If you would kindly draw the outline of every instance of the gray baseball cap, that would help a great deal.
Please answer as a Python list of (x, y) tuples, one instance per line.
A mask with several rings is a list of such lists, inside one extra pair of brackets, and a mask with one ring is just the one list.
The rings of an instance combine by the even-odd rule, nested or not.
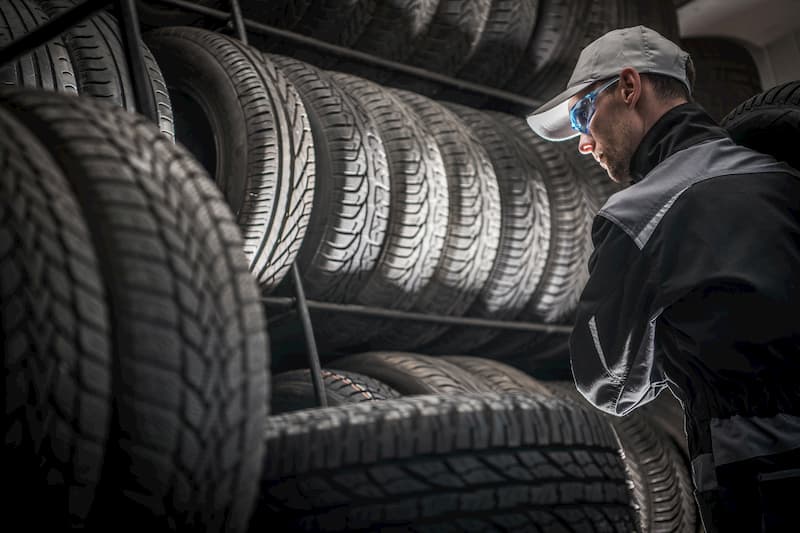
[(641, 26), (612, 30), (588, 45), (581, 53), (565, 90), (527, 116), (527, 122), (535, 133), (547, 140), (560, 141), (576, 137), (579, 133), (571, 128), (568, 103), (569, 99), (596, 82), (617, 76), (623, 68), (631, 67), (642, 73), (655, 73), (673, 77), (681, 81), (691, 93), (691, 84), (688, 79), (686, 66), (690, 55), (674, 43), (650, 28)]

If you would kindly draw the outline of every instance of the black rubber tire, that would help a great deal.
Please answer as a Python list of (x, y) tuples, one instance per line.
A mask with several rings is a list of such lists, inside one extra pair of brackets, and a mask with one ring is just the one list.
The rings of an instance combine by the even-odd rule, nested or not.
[[(486, 23), (493, 0), (439, 0), (436, 11), (426, 31), (411, 42), (411, 54), (403, 61), (408, 64), (446, 75), (455, 74), (472, 56), (478, 45)], [(438, 83), (403, 74), (394, 74), (383, 82), (392, 86), (431, 96), (436, 93), (440, 87)]]
[(694, 483), (691, 476), (691, 463), (688, 456), (683, 450), (680, 443), (669, 437), (666, 437), (665, 445), (669, 453), (672, 457), (671, 461), (675, 468), (676, 475), (678, 479), (679, 490), (681, 495), (681, 505), (683, 512), (681, 531), (697, 533), (704, 533), (705, 530), (702, 523), (694, 494)]
[[(550, 242), (543, 274), (537, 287), (523, 311), (517, 315), (515, 319), (550, 324), (564, 323), (571, 316), (577, 306), (585, 281), (587, 268), (584, 259), (588, 256), (586, 248), (591, 242), (585, 237), (588, 230), (583, 193), (572, 165), (560, 147), (556, 147), (535, 135), (522, 118), (498, 113), (489, 113), (509, 129), (510, 135), (515, 135), (525, 144), (528, 155), (544, 175), (550, 211)], [(470, 352), (479, 355), (506, 356), (520, 353), (523, 348), (527, 351), (549, 338), (547, 333), (507, 333)]]
[(647, 2), (636, 0), (616, 0), (616, 8), (618, 12), (618, 27), (628, 27), (642, 25), (649, 27), (668, 39), (680, 45), (680, 33), (676, 7), (673, 0), (651, 0)]
[(385, 383), (403, 395), (436, 394), (446, 394), (470, 392), (491, 392), (491, 390), (468, 372), (453, 364), (436, 357), (400, 352), (369, 352), (336, 359), (330, 366), (364, 374)]
[[(528, 149), (494, 117), (476, 110), (451, 104), (450, 107), (471, 130), (486, 150), (495, 172), (499, 188), (501, 208), (501, 224), (498, 250), (491, 272), (483, 289), (466, 314), (471, 317), (498, 319), (511, 319), (522, 311), (539, 284), (542, 276), (550, 242), (550, 212), (548, 195), (540, 169), (533, 163), (527, 153)], [(420, 350), (426, 353), (450, 354), (467, 352), (504, 333), (494, 328), (471, 328), (455, 327)]]
[[(465, 63), (460, 66), (455, 76), (458, 78), (495, 87), (502, 87), (513, 75), (522, 59), (535, 27), (539, 0), (493, 0), (491, 5), (486, 24), (474, 51)], [(445, 87), (435, 92), (436, 98), (479, 108), (486, 102), (486, 97), (467, 91)]]
[(294, 29), (314, 2), (314, 0), (250, 0), (242, 3), (241, 7), (243, 15), (254, 20), (273, 26), (284, 29)]
[[(434, 137), (411, 108), (385, 88), (363, 79), (340, 73), (332, 73), (332, 78), (343, 90), (357, 99), (376, 123), (388, 157), (391, 193), (388, 230), (378, 263), (364, 288), (353, 299), (351, 303), (405, 310), (410, 309), (423, 294), (433, 277), (441, 258), (447, 231), (449, 203), (447, 179), (441, 154)], [(363, 342), (394, 326), (390, 322), (344, 317), (328, 317), (323, 320), (323, 329), (320, 336), (333, 346), (351, 345), (356, 342)]]
[(3, 451), (6, 519), (8, 524), (22, 524), (40, 531), (58, 531), (84, 527), (101, 474), (111, 414), (110, 326), (103, 287), (90, 235), (68, 182), (46, 150), (23, 125), (0, 108), (0, 240), (0, 338), (4, 367)]
[(601, 24), (602, 12), (599, 4), (605, 2), (592, 2), (588, 0), (539, 0), (536, 24), (526, 50), (515, 72), (504, 86), (509, 90), (543, 102), (563, 90), (580, 52), (587, 44), (600, 35), (595, 35)]
[(677, 42), (679, 36), (676, 11), (670, 0), (658, 0), (647, 2), (636, 0), (540, 0), (536, 25), (526, 52), (511, 80), (504, 86), (511, 91), (544, 102), (564, 89), (581, 51), (586, 45), (613, 29), (644, 24)]
[(536, 18), (539, 0), (493, 0), (486, 25), (471, 57), (458, 71), (458, 78), (499, 87), (503, 85), (513, 73), (520, 61), (536, 25)]
[[(550, 143), (551, 148), (563, 152), (566, 161), (570, 166), (580, 189), (585, 219), (582, 234), (582, 254), (577, 260), (580, 267), (572, 281), (574, 292), (581, 294), (589, 278), (588, 262), (594, 247), (592, 240), (591, 230), (596, 214), (612, 194), (621, 190), (622, 186), (612, 181), (607, 174), (591, 157), (579, 153), (574, 143)], [(542, 365), (553, 365), (560, 357), (568, 368), (568, 336), (562, 333), (541, 333), (531, 337), (530, 342), (523, 343), (513, 350), (518, 353), (515, 362), (524, 368), (536, 368)], [(571, 306), (570, 310), (557, 321), (563, 325), (574, 324), (575, 306)]]
[(682, 453), (688, 460), (689, 454), (687, 436), (685, 430), (685, 424), (683, 408), (680, 402), (668, 389), (660, 393), (655, 399), (640, 408), (642, 412), (646, 414), (662, 431), (669, 435), (682, 452)]
[[(448, 227), (440, 260), (428, 285), (413, 307), (415, 311), (454, 316), (462, 316), (480, 293), (487, 281), (496, 258), (500, 236), (501, 210), (498, 186), (491, 160), (479, 140), (454, 113), (439, 103), (419, 95), (405, 91), (392, 91), (398, 98), (411, 107), (432, 135), (442, 156), (447, 180), (449, 204)], [(426, 324), (397, 322), (391, 330), (371, 342), (374, 349), (407, 350), (417, 348), (442, 334), (449, 327)]]
[[(0, 87), (15, 87), (38, 88), (65, 93), (77, 94), (78, 92), (74, 69), (63, 41), (59, 36), (30, 52), (0, 66)], [(5, 47), (49, 20), (39, 5), (31, 0), (3, 0), (0, 4), (0, 49)]]
[(172, 98), (178, 141), (185, 144), (204, 165), (222, 190), (236, 216), (243, 233), (244, 249), (250, 261), (250, 267), (264, 292), (274, 289), (287, 273), (296, 256), (306, 231), (313, 201), (315, 174), (312, 134), (304, 106), (296, 90), (269, 60), (257, 51), (221, 34), (194, 28), (165, 28), (146, 33), (146, 40), (163, 70)]
[(488, 393), (477, 395), (427, 396), (348, 405), (336, 408), (310, 410), (273, 417), (266, 437), (268, 453), (262, 476), (261, 497), (252, 530), (311, 531), (437, 531), (632, 532), (635, 528), (635, 512), (631, 506), (618, 447), (612, 431), (589, 412), (530, 394), (506, 395)]
[[(400, 393), (387, 385), (371, 377), (358, 373), (335, 369), (322, 369), (321, 373), (325, 390), (327, 405), (331, 407), (352, 403), (383, 400), (401, 397)], [(319, 407), (315, 395), (310, 370), (304, 369), (285, 372), (273, 376), (271, 390), (272, 394), (270, 404), (272, 414), (277, 414), (304, 409), (311, 409)]]
[[(186, 9), (170, 7), (151, 0), (137, 0), (137, 12), (143, 28), (150, 29), (156, 27), (183, 25), (187, 26), (211, 28), (218, 27), (223, 23), (216, 19), (212, 19)], [(225, 11), (230, 11), (230, 6), (228, 0), (190, 0), (195, 4)], [(255, 0), (247, 0), (239, 3), (245, 6)]]
[(682, 41), (682, 48), (690, 54), (696, 70), (696, 77), (693, 89), (693, 98), (699, 104), (717, 121), (721, 121), (728, 112), (744, 101), (762, 92), (762, 88), (758, 70), (751, 54), (744, 46), (730, 39), (729, 38), (687, 38)]
[[(425, 35), (436, 13), (439, 0), (391, 0), (378, 3), (367, 26), (351, 46), (354, 49), (392, 60), (402, 62), (413, 52), (412, 43)], [(388, 69), (350, 60), (343, 60), (330, 67), (340, 71), (355, 74), (377, 82), (385, 82), (393, 76), (394, 72)]]
[[(643, 411), (636, 411), (624, 417), (601, 415), (614, 427), (622, 447), (638, 510), (641, 531), (656, 532), (693, 531), (689, 523), (694, 521), (695, 510), (693, 506), (686, 507), (687, 501), (685, 487), (682, 479), (686, 473), (684, 460), (675, 452), (671, 438), (657, 427)], [(552, 382), (542, 382), (558, 397), (589, 409), (593, 409), (577, 391), (573, 382)]]
[(792, 81), (772, 88), (748, 99), (729, 112), (721, 122), (722, 126), (726, 128), (736, 142), (758, 151), (769, 154), (777, 159), (787, 163), (796, 169), (800, 169), (800, 152), (797, 148), (797, 139), (800, 132), (800, 81)]
[[(316, 0), (249, 0), (241, 3), (242, 16), (270, 26), (295, 32), (299, 32), (298, 25)], [(268, 35), (250, 32), (248, 36), (248, 41), (250, 45), (262, 51), (293, 56), (297, 53), (297, 58), (310, 59), (304, 56), (324, 57), (312, 48), (297, 46), (294, 42)]]
[(511, 366), (498, 361), (472, 356), (445, 356), (441, 358), (469, 372), (482, 381), (490, 390), (498, 392), (526, 392), (551, 396), (550, 389), (530, 376)]
[(304, 103), (312, 129), (317, 173), (313, 206), (306, 234), (296, 259), (302, 276), (304, 289), (309, 298), (333, 302), (344, 302), (362, 290), (377, 264), (385, 239), (389, 220), (391, 189), (386, 151), (376, 124), (356, 99), (341, 90), (328, 74), (310, 65), (288, 57), (269, 55), (270, 59), (296, 87)]
[[(129, 74), (128, 63), (117, 20), (107, 12), (101, 11), (93, 16), (71, 27), (62, 35), (76, 75), (79, 95), (89, 96), (110, 102), (132, 112), (137, 111), (137, 107), (133, 84)], [(160, 69), (148, 47), (142, 41), (141, 46), (147, 74), (147, 79), (154, 106), (152, 110), (158, 118), (158, 124), (161, 132), (174, 140), (174, 129), (171, 104), (164, 79)], [(53, 17), (68, 10), (81, 2), (77, 0), (40, 0), (40, 4), (49, 17)]]
[[(310, 2), (303, 15), (293, 27), (292, 31), (340, 46), (351, 47), (368, 26), (380, 0), (318, 0)], [(336, 55), (315, 49), (311, 47), (299, 46), (289, 41), (266, 44), (265, 51), (276, 52), (309, 62), (320, 68), (333, 68), (339, 61)]]
[(321, 40), (342, 46), (351, 46), (364, 31), (378, 6), (381, 0), (319, 0), (313, 3), (295, 29), (299, 33), (309, 35)]
[(35, 135), (43, 145), (58, 148), (51, 153), (73, 188), (89, 229), (106, 289), (111, 328), (113, 414), (98, 495), (90, 520), (98, 530), (118, 529), (120, 516), (124, 516), (126, 528), (141, 530), (189, 529), (199, 525), (210, 530), (244, 530), (257, 492), (257, 472), (263, 458), (263, 432), (267, 412), (269, 359), (263, 312), (257, 287), (247, 268), (238, 229), (218, 189), (189, 154), (160, 133), (146, 118), (100, 102), (45, 92), (21, 91), (3, 94), (0, 103)]

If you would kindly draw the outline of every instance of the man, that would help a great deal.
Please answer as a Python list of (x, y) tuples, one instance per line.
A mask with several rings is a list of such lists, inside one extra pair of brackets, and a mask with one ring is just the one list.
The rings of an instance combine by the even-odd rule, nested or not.
[(572, 371), (579, 391), (597, 408), (620, 417), (648, 402), (667, 386), (684, 407), (696, 497), (706, 531), (798, 531), (794, 510), (800, 507), (800, 172), (767, 156), (739, 146), (697, 105), (690, 102), (693, 68), (688, 54), (653, 30), (642, 26), (611, 31), (583, 49), (566, 90), (527, 117), (530, 126), (539, 135), (553, 142), (578, 137), (579, 152), (592, 155), (614, 181), (629, 185), (606, 202), (593, 223), (592, 234), (595, 250), (589, 262), (590, 278), (581, 297), (570, 345)]

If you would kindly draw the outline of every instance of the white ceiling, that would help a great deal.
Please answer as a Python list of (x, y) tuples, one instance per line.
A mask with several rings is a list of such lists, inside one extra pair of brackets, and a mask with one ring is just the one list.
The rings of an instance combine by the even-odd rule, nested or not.
[(742, 39), (756, 46), (762, 47), (794, 31), (800, 30), (800, 0), (693, 0), (678, 9), (678, 15), (681, 37), (713, 36)]

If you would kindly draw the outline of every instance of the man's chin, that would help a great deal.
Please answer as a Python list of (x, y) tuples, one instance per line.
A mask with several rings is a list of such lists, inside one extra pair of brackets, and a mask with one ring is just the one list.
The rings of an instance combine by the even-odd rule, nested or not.
[(606, 171), (609, 177), (612, 181), (621, 185), (628, 185), (631, 180), (629, 173), (616, 172), (612, 169), (606, 167)]

